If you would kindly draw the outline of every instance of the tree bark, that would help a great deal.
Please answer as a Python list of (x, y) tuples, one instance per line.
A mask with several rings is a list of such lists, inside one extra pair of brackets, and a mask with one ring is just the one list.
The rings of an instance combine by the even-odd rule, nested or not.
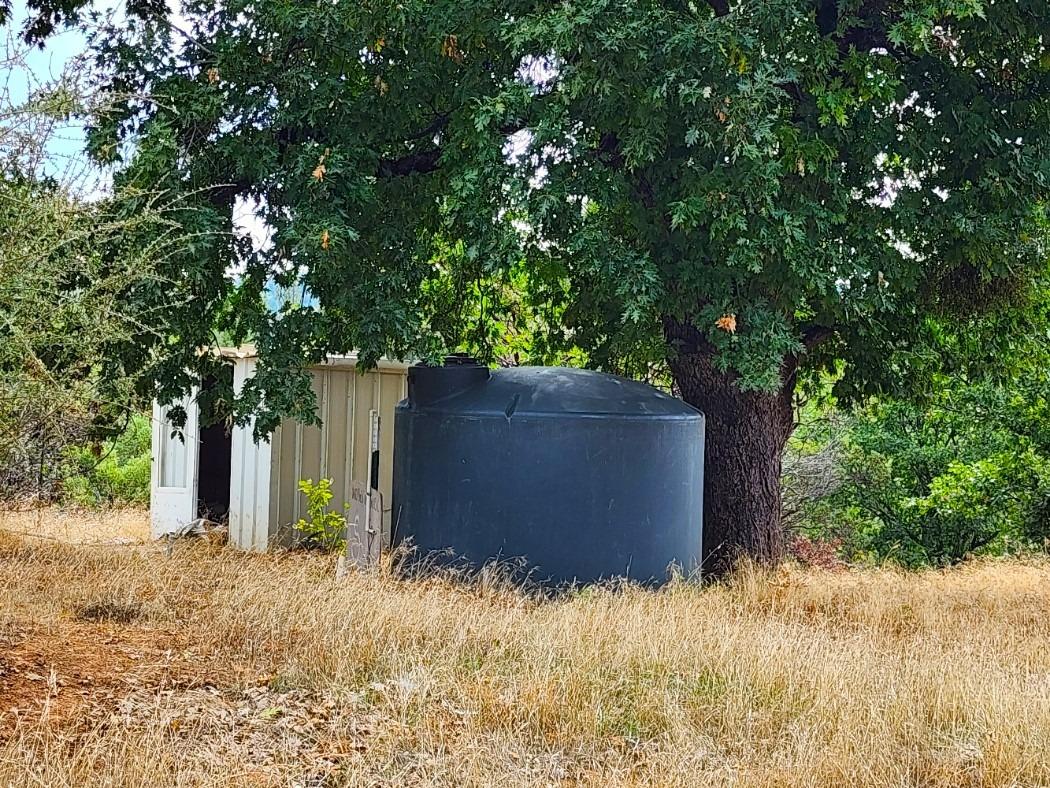
[(784, 558), (785, 542), (782, 521), (780, 479), (782, 453), (794, 427), (792, 400), (796, 376), (796, 362), (792, 359), (785, 362), (782, 388), (776, 392), (742, 392), (737, 385), (736, 376), (716, 369), (711, 348), (696, 347), (691, 350), (681, 349), (670, 361), (672, 374), (684, 400), (706, 415), (704, 477), (703, 576), (715, 578), (725, 575), (742, 556), (771, 567)]

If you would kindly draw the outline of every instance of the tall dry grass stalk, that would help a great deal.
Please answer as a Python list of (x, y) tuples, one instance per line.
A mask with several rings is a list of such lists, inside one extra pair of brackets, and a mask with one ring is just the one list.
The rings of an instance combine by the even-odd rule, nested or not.
[[(380, 572), (335, 580), (331, 559), (300, 555), (247, 555), (207, 546), (181, 546), (170, 559), (154, 548), (73, 546), (0, 537), (0, 632), (27, 629), (28, 637), (130, 639), (152, 662), (136, 672), (110, 711), (75, 725), (23, 718), (0, 746), (0, 785), (656, 785), (957, 786), (1050, 785), (1050, 563), (989, 560), (950, 571), (909, 574), (887, 570), (828, 573), (743, 571), (728, 585), (704, 588), (679, 583), (663, 590), (587, 590), (545, 602), (491, 586), (461, 587), (441, 580), (403, 582)], [(109, 622), (83, 621), (83, 610), (105, 610), (110, 601), (135, 614)], [(162, 647), (153, 652), (141, 644), (152, 636)], [(151, 686), (151, 675), (172, 677)]]

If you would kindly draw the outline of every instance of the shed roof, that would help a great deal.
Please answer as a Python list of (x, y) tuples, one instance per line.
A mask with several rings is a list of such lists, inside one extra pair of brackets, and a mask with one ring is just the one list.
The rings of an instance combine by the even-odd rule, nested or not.
[[(235, 347), (218, 347), (218, 352), (223, 358), (238, 359), (248, 359), (257, 358), (259, 354), (255, 345), (250, 343)], [(356, 352), (345, 354), (330, 354), (321, 364), (311, 365), (311, 368), (332, 367), (356, 367), (358, 363), (358, 356)], [(391, 359), (384, 357), (378, 361), (375, 368), (381, 371), (405, 372), (414, 362)]]

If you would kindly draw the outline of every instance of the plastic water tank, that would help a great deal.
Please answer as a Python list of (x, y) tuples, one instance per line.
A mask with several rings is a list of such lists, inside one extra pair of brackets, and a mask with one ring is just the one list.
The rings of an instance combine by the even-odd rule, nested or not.
[(444, 367), (416, 366), (408, 371), (408, 397), (398, 405), (395, 420), (392, 537), (396, 545), (410, 538), (416, 559), (465, 561), (476, 566), (495, 560), (519, 559), (537, 582), (555, 584), (624, 577), (647, 583), (665, 581), (672, 566), (688, 574), (697, 568), (701, 557), (704, 416), (686, 403), (644, 384), (604, 373), (560, 367), (526, 367), (492, 370), (463, 358), (452, 358)]

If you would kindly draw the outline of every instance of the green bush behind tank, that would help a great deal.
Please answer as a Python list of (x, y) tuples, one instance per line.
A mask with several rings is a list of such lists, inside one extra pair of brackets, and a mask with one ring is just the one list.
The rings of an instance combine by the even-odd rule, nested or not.
[(1043, 374), (1034, 374), (1017, 384), (1001, 385), (943, 380), (923, 402), (886, 399), (874, 400), (848, 414), (836, 413), (837, 427), (830, 431), (825, 422), (813, 431), (819, 439), (807, 446), (807, 429), (799, 430), (797, 450), (814, 452), (833, 441), (837, 444), (828, 471), (835, 479), (816, 495), (794, 506), (797, 516), (791, 525), (809, 537), (836, 543), (844, 558), (855, 561), (891, 561), (909, 567), (953, 564), (973, 555), (1002, 555), (1046, 549), (1050, 536), (1050, 385)]

